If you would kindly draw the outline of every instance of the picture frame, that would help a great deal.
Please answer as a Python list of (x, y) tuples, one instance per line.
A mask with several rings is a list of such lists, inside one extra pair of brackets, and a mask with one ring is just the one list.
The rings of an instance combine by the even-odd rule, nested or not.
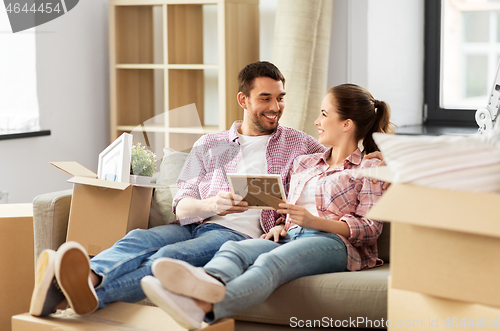
[(128, 183), (130, 182), (130, 169), (133, 135), (126, 133), (124, 133), (114, 141), (104, 150), (99, 154), (98, 171), (98, 179)]
[(248, 202), (248, 207), (251, 209), (279, 209), (278, 204), (286, 202), (286, 197), (280, 175), (271, 174), (261, 175), (227, 173), (227, 176), (230, 187), (231, 193), (241, 195), (244, 201)]

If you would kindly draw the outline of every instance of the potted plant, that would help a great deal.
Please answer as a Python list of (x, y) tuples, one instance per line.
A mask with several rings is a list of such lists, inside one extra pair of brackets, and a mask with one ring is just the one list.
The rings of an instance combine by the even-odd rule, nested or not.
[(131, 159), (130, 179), (130, 183), (145, 184), (150, 183), (153, 175), (156, 171), (156, 154), (139, 143), (132, 146)]

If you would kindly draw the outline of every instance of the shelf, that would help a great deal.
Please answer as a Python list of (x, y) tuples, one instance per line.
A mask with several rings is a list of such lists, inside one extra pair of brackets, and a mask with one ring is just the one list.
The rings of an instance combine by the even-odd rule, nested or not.
[(168, 65), (160, 64), (117, 64), (114, 68), (121, 69), (166, 69), (189, 70), (214, 70), (212, 69), (218, 70), (219, 66), (216, 64), (166, 64)]
[[(161, 5), (165, 4), (170, 5), (213, 5), (223, 3), (245, 4), (254, 5), (258, 5), (260, 0), (140, 0), (140, 5), (150, 6), (153, 5)], [(112, 0), (111, 4), (115, 6), (135, 6), (138, 4), (138, 0)]]
[(147, 145), (160, 155), (166, 146), (177, 150), (189, 150), (202, 135), (229, 129), (234, 121), (242, 119), (243, 113), (236, 100), (237, 90), (236, 79), (239, 71), (246, 65), (259, 59), (259, 0), (110, 0), (110, 109), (111, 142), (124, 132), (133, 132), (134, 139), (150, 141)]
[[(147, 132), (177, 133), (194, 134), (202, 134), (219, 132), (220, 128), (217, 126), (213, 126), (193, 127), (170, 127), (168, 128), (164, 126), (160, 125), (156, 126), (149, 125), (144, 127), (144, 131)], [(131, 132), (140, 126), (118, 126), (117, 129), (121, 131)], [(137, 131), (142, 131), (141, 129)]]
[(115, 67), (115, 68), (120, 69), (165, 69), (165, 65), (163, 64), (117, 64)]

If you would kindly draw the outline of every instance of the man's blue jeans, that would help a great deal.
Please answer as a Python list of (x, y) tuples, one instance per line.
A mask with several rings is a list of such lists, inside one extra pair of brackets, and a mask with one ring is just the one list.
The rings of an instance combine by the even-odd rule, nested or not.
[(207, 314), (205, 321), (210, 322), (239, 312), (257, 305), (262, 302), (279, 286), (296, 278), (325, 273), (345, 271), (347, 263), (347, 251), (344, 243), (338, 235), (325, 232), (298, 227), (288, 231), (287, 235), (278, 244), (270, 240), (254, 239), (237, 242), (228, 242), (223, 245), (211, 261), (204, 268), (206, 272), (220, 279), (226, 286), (226, 294), (223, 300), (213, 305), (213, 314)]
[(151, 267), (155, 258), (166, 257), (182, 260), (198, 267), (205, 265), (226, 241), (237, 241), (251, 238), (246, 235), (217, 224), (206, 223), (200, 225), (194, 224), (183, 226), (176, 224), (170, 224), (145, 230), (139, 229), (132, 231), (110, 248), (100, 253), (91, 259), (91, 267), (94, 272), (102, 277), (101, 283), (95, 288), (99, 301), (99, 309), (114, 301), (135, 302), (142, 300), (145, 296), (140, 285), (140, 281), (144, 276), (152, 274)]

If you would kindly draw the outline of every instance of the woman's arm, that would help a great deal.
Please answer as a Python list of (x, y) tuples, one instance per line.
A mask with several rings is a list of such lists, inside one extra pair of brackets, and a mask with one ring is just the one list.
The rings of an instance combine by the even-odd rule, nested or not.
[(379, 200), (383, 193), (382, 182), (373, 183), (371, 179), (365, 177), (360, 180), (358, 188), (358, 202), (354, 213), (342, 216), (340, 220), (344, 222), (349, 226), (350, 232), (349, 242), (354, 246), (366, 246), (375, 244), (382, 230), (383, 224), (382, 222), (366, 218), (368, 212), (375, 204)]

